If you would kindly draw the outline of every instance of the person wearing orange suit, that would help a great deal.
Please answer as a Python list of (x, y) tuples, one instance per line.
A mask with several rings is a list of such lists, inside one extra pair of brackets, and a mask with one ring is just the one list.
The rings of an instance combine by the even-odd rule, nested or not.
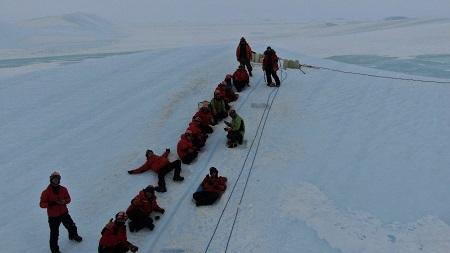
[[(149, 215), (153, 212), (158, 212), (164, 214), (165, 210), (157, 204), (157, 198), (154, 193), (155, 190), (153, 185), (149, 185), (138, 193), (136, 197), (132, 199), (131, 204), (127, 209), (126, 213), (131, 221), (129, 225), (130, 232), (136, 232), (143, 228), (148, 228), (151, 230), (153, 230), (155, 226), (153, 220)], [(155, 216), (155, 219), (159, 219), (159, 216)]]
[(245, 65), (246, 66), (250, 76), (252, 76), (252, 67), (250, 63), (250, 62), (252, 58), (252, 50), (250, 46), (244, 37), (241, 37), (240, 42), (236, 49), (236, 55), (237, 61), (239, 61), (241, 65)]
[(50, 226), (50, 249), (52, 253), (60, 253), (58, 243), (59, 233), (59, 229), (61, 222), (67, 230), (69, 235), (69, 239), (77, 242), (81, 242), (83, 238), (78, 235), (77, 228), (68, 211), (67, 205), (71, 202), (71, 198), (68, 191), (66, 187), (60, 185), (61, 175), (57, 172), (53, 172), (50, 176), (50, 183), (46, 189), (41, 193), (40, 202), (40, 207), (47, 209), (49, 228)]
[(227, 177), (218, 176), (218, 170), (214, 167), (210, 167), (210, 174), (207, 174), (203, 180), (200, 186), (200, 190), (199, 190), (193, 194), (193, 197), (196, 202), (196, 206), (210, 205), (214, 203), (221, 195), (226, 189)]
[(192, 141), (193, 140), (192, 131), (188, 128), (185, 133), (180, 136), (180, 140), (177, 145), (177, 152), (181, 160), (184, 164), (189, 164), (196, 158), (198, 154), (198, 150), (194, 145)]
[(237, 70), (234, 72), (232, 77), (233, 79), (233, 83), (237, 91), (240, 92), (247, 86), (249, 85), (249, 76), (243, 65), (241, 65), (243, 64), (239, 65)]
[(182, 181), (185, 179), (180, 176), (181, 170), (181, 160), (176, 160), (172, 162), (168, 161), (168, 156), (170, 152), (170, 149), (166, 149), (166, 151), (160, 156), (154, 154), (152, 150), (146, 150), (146, 156), (147, 160), (143, 165), (136, 169), (128, 171), (129, 174), (138, 174), (146, 171), (150, 169), (154, 171), (158, 174), (158, 186), (154, 189), (159, 192), (166, 192), (167, 190), (166, 188), (165, 175), (174, 170), (175, 170), (173, 180), (176, 181)]
[(195, 113), (194, 117), (199, 117), (201, 118), (201, 122), (200, 127), (201, 128), (203, 133), (208, 134), (213, 132), (211, 125), (215, 125), (214, 123), (212, 114), (210, 106), (208, 102), (204, 102), (199, 110)]
[(102, 228), (101, 235), (102, 235), (99, 242), (98, 253), (124, 253), (129, 251), (134, 252), (138, 252), (138, 247), (129, 242), (127, 238), (126, 226), (125, 224), (128, 219), (126, 212), (121, 211), (115, 215), (115, 220), (111, 219), (103, 229)]
[(189, 125), (188, 129), (192, 131), (193, 140), (192, 141), (195, 147), (200, 148), (204, 146), (207, 138), (208, 138), (208, 135), (207, 134), (203, 134), (201, 129), (200, 126), (201, 122), (201, 118), (199, 117), (193, 117), (192, 121), (189, 124)]
[[(262, 68), (265, 72), (267, 79), (267, 85), (270, 86), (275, 86), (279, 87), (280, 85), (280, 81), (278, 76), (277, 75), (277, 71), (279, 70), (278, 61), (278, 57), (275, 52), (269, 45), (264, 53), (264, 57), (263, 61)], [(272, 76), (275, 80), (275, 83), (272, 82)]]

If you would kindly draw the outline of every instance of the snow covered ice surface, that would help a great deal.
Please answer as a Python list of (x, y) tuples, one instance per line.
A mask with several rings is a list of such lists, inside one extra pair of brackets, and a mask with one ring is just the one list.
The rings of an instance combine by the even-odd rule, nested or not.
[[(154, 172), (128, 176), (127, 171), (143, 164), (146, 148), (160, 154), (167, 148), (171, 149), (170, 160), (176, 159), (176, 144), (196, 110), (198, 102), (211, 99), (214, 89), (227, 73), (232, 73), (237, 66), (234, 54), (239, 38), (245, 36), (255, 52), (262, 53), (269, 44), (281, 58), (298, 60), (305, 64), (344, 71), (391, 77), (442, 82), (426, 83), (348, 74), (322, 69), (282, 70), (282, 86), (278, 89), (266, 87), (260, 64), (255, 64), (251, 84), (232, 105), (245, 121), (247, 146), (228, 150), (222, 123), (215, 127), (198, 159), (190, 165), (182, 165), (184, 182), (174, 182), (167, 176), (168, 193), (157, 193), (158, 203), (167, 210), (156, 223), (155, 230), (129, 234), (129, 241), (139, 246), (139, 252), (351, 252), (447, 252), (450, 247), (449, 183), (450, 145), (449, 108), (450, 82), (448, 78), (450, 49), (448, 45), (450, 20), (392, 19), (364, 22), (342, 20), (252, 23), (163, 23), (147, 25), (116, 25), (96, 16), (81, 13), (0, 25), (0, 78), (0, 152), (2, 200), (0, 206), (4, 218), (0, 222), (1, 252), (48, 252), (49, 229), (45, 210), (38, 207), (39, 197), (53, 171), (59, 171), (72, 197), (69, 210), (84, 239), (82, 243), (69, 242), (65, 229), (61, 225), (59, 244), (62, 252), (96, 252), (101, 229), (118, 211), (126, 210), (132, 198), (144, 187), (158, 181)], [(228, 189), (214, 206), (197, 208), (191, 200), (192, 194), (211, 166), (217, 167), (220, 175), (228, 177)], [(426, 64), (410, 75), (392, 63), (396, 60), (418, 59), (424, 55), (433, 56), (438, 65)], [(334, 59), (355, 64), (346, 64), (324, 58)], [(363, 62), (352, 62), (351, 56)]]

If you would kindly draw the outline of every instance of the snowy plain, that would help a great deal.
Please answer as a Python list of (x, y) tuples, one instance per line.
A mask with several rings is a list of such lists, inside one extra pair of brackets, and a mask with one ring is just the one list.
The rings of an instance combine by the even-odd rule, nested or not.
[[(153, 172), (130, 176), (125, 172), (144, 164), (146, 148), (161, 154), (165, 148), (171, 148), (170, 160), (177, 159), (176, 144), (196, 111), (198, 101), (210, 100), (217, 84), (237, 67), (234, 52), (240, 37), (245, 36), (255, 52), (262, 53), (269, 44), (281, 58), (297, 60), (304, 64), (322, 67), (283, 70), (279, 73), (283, 81), (279, 89), (267, 88), (260, 64), (255, 63), (251, 85), (232, 106), (246, 121), (246, 145), (228, 150), (222, 123), (217, 126), (197, 160), (190, 165), (183, 165), (184, 183), (173, 182), (167, 175), (168, 192), (157, 195), (159, 204), (167, 210), (156, 223), (155, 230), (129, 234), (129, 241), (139, 246), (139, 252), (351, 252), (450, 252), (450, 215), (448, 209), (450, 185), (450, 120), (449, 109), (450, 81), (444, 74), (450, 72), (450, 19), (392, 18), (376, 21), (350, 21), (346, 20), (203, 23), (116, 24), (91, 14), (77, 13), (0, 24), (0, 133), (0, 158), (2, 199), (0, 209), (5, 218), (0, 221), (1, 252), (48, 252), (49, 229), (45, 210), (38, 206), (40, 193), (48, 184), (48, 176), (54, 171), (61, 172), (63, 185), (69, 189), (72, 199), (69, 210), (84, 240), (79, 244), (68, 240), (65, 229), (61, 226), (59, 244), (62, 252), (96, 252), (101, 229), (118, 211), (125, 210), (138, 191), (158, 180)], [(228, 189), (214, 206), (197, 208), (191, 200), (192, 194), (211, 166), (217, 167), (220, 174), (229, 178)], [(348, 55), (370, 60), (377, 56), (391, 64), (390, 71), (380, 70), (385, 64), (373, 62), (371, 68), (326, 59), (348, 59)], [(434, 68), (420, 60), (424, 55), (440, 59)], [(404, 62), (393, 64), (397, 59), (410, 60), (414, 68)], [(367, 75), (385, 76), (394, 78), (375, 78)], [(407, 81), (396, 78), (428, 81)]]

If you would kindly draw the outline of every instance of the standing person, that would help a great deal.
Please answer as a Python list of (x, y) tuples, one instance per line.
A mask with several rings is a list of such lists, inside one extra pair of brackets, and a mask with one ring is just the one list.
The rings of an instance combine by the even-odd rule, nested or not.
[[(130, 219), (129, 226), (130, 232), (134, 232), (146, 227), (153, 231), (155, 226), (153, 223), (153, 219), (149, 216), (154, 211), (159, 213), (164, 214), (165, 210), (158, 205), (156, 201), (157, 198), (154, 193), (154, 189), (153, 185), (149, 185), (144, 189), (140, 191), (136, 197), (132, 199), (131, 204), (127, 209), (126, 213)], [(159, 219), (159, 216), (155, 216), (155, 219)]]
[(134, 252), (138, 252), (138, 247), (128, 242), (127, 237), (126, 226), (125, 224), (128, 219), (128, 215), (122, 211), (118, 213), (117, 212), (114, 223), (112, 218), (107, 225), (103, 229), (101, 232), (101, 237), (99, 242), (98, 253), (125, 253), (129, 251)]
[(245, 133), (245, 127), (244, 120), (238, 115), (234, 109), (230, 109), (229, 114), (232, 119), (232, 123), (225, 121), (224, 122), (228, 127), (223, 129), (228, 132), (227, 137), (229, 140), (229, 148), (233, 148), (237, 146), (239, 144), (237, 143), (242, 144), (244, 135)]
[[(262, 68), (265, 72), (267, 80), (267, 85), (272, 87), (276, 85), (276, 87), (280, 87), (280, 82), (279, 78), (276, 73), (279, 69), (278, 62), (278, 57), (275, 52), (269, 45), (264, 53), (264, 57), (263, 61)], [(275, 80), (275, 83), (272, 82), (272, 76)]]
[(193, 196), (194, 200), (196, 200), (196, 206), (211, 205), (215, 202), (226, 189), (227, 177), (218, 177), (218, 170), (214, 167), (210, 167), (210, 174), (206, 175), (201, 184), (201, 190), (194, 193)]
[(168, 161), (168, 156), (170, 152), (170, 149), (166, 149), (166, 151), (160, 156), (154, 154), (152, 150), (146, 150), (146, 156), (147, 160), (143, 165), (136, 169), (128, 171), (129, 174), (138, 174), (146, 171), (150, 169), (154, 171), (158, 174), (158, 186), (154, 189), (159, 192), (167, 192), (165, 180), (165, 175), (174, 170), (175, 170), (173, 178), (174, 181), (183, 181), (185, 178), (180, 176), (181, 170), (181, 160), (176, 160), (172, 162)]
[(241, 62), (239, 63), (246, 66), (250, 76), (252, 76), (252, 67), (250, 63), (250, 62), (252, 58), (252, 50), (249, 44), (247, 43), (245, 38), (243, 37), (241, 37), (239, 45), (237, 47), (236, 51), (236, 55), (237, 61)]
[(40, 199), (40, 207), (47, 209), (49, 228), (50, 226), (50, 248), (52, 253), (60, 253), (58, 244), (59, 234), (59, 229), (61, 222), (67, 230), (69, 235), (69, 239), (78, 242), (82, 242), (82, 237), (78, 235), (77, 228), (70, 215), (69, 214), (67, 206), (71, 201), (71, 198), (68, 191), (66, 187), (60, 185), (61, 175), (57, 172), (53, 172), (50, 176), (50, 183), (48, 187), (42, 192)]
[(192, 142), (193, 138), (193, 134), (191, 130), (187, 129), (185, 133), (180, 136), (180, 140), (177, 145), (177, 152), (181, 160), (184, 164), (189, 164), (196, 158), (198, 154), (198, 150), (194, 145)]
[(237, 70), (234, 72), (232, 77), (234, 82), (235, 83), (233, 83), (237, 91), (240, 92), (247, 86), (249, 86), (249, 76), (243, 65), (239, 65)]

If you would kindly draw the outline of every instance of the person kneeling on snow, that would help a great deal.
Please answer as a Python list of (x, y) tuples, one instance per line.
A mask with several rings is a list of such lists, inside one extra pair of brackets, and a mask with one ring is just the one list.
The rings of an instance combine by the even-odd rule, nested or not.
[(229, 148), (232, 148), (236, 147), (238, 143), (242, 145), (244, 135), (245, 133), (245, 127), (244, 120), (238, 115), (234, 109), (230, 109), (229, 114), (232, 119), (232, 123), (225, 121), (224, 122), (228, 127), (223, 129), (228, 132), (227, 137), (229, 140)]
[(167, 192), (165, 180), (165, 175), (175, 169), (173, 180), (176, 181), (183, 181), (185, 178), (180, 176), (181, 170), (181, 160), (176, 160), (172, 162), (168, 161), (168, 156), (170, 152), (170, 149), (166, 149), (166, 151), (160, 156), (154, 154), (152, 150), (147, 150), (146, 155), (147, 161), (140, 167), (136, 169), (128, 171), (129, 174), (138, 174), (146, 171), (150, 169), (158, 173), (158, 186), (154, 189), (159, 192)]
[(207, 174), (203, 180), (199, 188), (202, 189), (194, 193), (193, 196), (194, 200), (196, 200), (196, 206), (211, 205), (217, 200), (226, 189), (227, 177), (218, 177), (218, 170), (214, 167), (210, 167), (210, 174)]
[[(156, 201), (157, 198), (154, 194), (154, 186), (149, 184), (145, 189), (141, 190), (137, 196), (133, 200), (132, 198), (131, 204), (128, 208), (126, 212), (131, 221), (129, 225), (130, 232), (134, 232), (146, 227), (153, 231), (155, 225), (153, 224), (153, 220), (149, 215), (154, 211), (162, 214), (166, 211), (159, 206)], [(159, 219), (159, 216), (155, 216), (155, 219)]]
[(134, 252), (138, 252), (138, 247), (128, 242), (127, 237), (126, 226), (125, 224), (128, 219), (128, 215), (122, 211), (118, 213), (117, 212), (114, 223), (112, 218), (107, 225), (103, 229), (101, 233), (101, 237), (99, 242), (98, 253), (124, 253), (129, 251)]

